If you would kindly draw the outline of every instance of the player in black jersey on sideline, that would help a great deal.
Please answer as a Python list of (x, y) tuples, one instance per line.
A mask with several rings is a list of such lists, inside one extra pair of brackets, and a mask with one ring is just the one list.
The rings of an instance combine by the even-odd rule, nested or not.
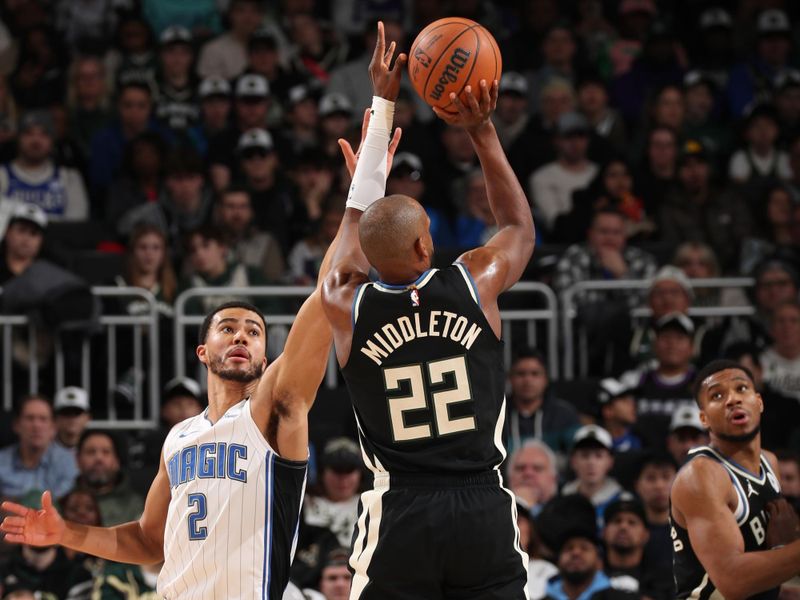
[(671, 491), (671, 534), (673, 542), (673, 566), (678, 598), (704, 600), (777, 599), (781, 583), (800, 573), (800, 524), (792, 507), (781, 497), (775, 455), (761, 450), (760, 423), (765, 404), (755, 390), (752, 373), (734, 361), (718, 360), (710, 363), (697, 374), (695, 397), (701, 411), (701, 420), (710, 433), (711, 444), (690, 450), (689, 460), (679, 472)]
[[(418, 201), (401, 195), (378, 199), (362, 213), (349, 207), (343, 219), (359, 229), (346, 229), (323, 288), (323, 303), (333, 328), (337, 357), (349, 389), (357, 421), (364, 460), (375, 476), (374, 488), (362, 494), (360, 515), (355, 531), (350, 562), (354, 575), (350, 599), (525, 599), (527, 557), (519, 547), (513, 494), (504, 488), (498, 467), (505, 457), (502, 435), (505, 410), (503, 361), (498, 296), (519, 280), (532, 254), (535, 236), (530, 206), (506, 158), (490, 118), (497, 101), (498, 83), (482, 81), (474, 96), (468, 86), (466, 106), (451, 95), (458, 112), (451, 114), (434, 109), (443, 121), (466, 128), (483, 168), (489, 202), (498, 226), (498, 232), (482, 247), (466, 252), (453, 265), (439, 270), (431, 268), (433, 249), (428, 217)], [(370, 70), (375, 94), (372, 120), (378, 119), (386, 102), (397, 97), (384, 91), (391, 51), (384, 52), (381, 30)], [(368, 181), (358, 174), (366, 155), (361, 151), (351, 193)], [(379, 281), (369, 282), (370, 264), (378, 271)], [(369, 136), (361, 146), (370, 149)]]

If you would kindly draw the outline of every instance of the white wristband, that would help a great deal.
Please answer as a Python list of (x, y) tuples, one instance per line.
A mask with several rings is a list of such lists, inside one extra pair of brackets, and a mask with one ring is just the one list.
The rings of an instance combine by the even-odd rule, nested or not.
[(394, 111), (394, 103), (383, 98), (374, 96), (372, 106), (372, 112), (366, 136), (363, 142), (346, 203), (347, 207), (363, 211), (376, 201), (385, 196), (385, 189), (387, 173), (387, 156)]

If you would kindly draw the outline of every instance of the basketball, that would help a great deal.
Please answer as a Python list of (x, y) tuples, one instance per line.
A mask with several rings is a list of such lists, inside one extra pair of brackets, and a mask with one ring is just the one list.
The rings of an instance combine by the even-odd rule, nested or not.
[(467, 97), (462, 92), (467, 85), (472, 86), (473, 94), (478, 96), (479, 83), (482, 78), (490, 85), (495, 79), (500, 80), (502, 68), (502, 59), (496, 40), (483, 26), (469, 19), (454, 17), (449, 17), (435, 21), (423, 29), (415, 39), (409, 52), (408, 67), (411, 82), (417, 92), (428, 104), (450, 112), (456, 112), (449, 97), (451, 92), (455, 92), (464, 103)]

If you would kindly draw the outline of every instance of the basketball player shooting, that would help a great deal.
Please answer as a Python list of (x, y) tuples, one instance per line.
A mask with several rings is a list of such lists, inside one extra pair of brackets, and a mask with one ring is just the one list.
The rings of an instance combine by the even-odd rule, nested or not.
[[(137, 521), (110, 528), (92, 527), (64, 521), (54, 507), (50, 491), (43, 492), (41, 510), (33, 510), (12, 502), (4, 502), (2, 508), (12, 514), (0, 524), (8, 542), (40, 546), (62, 545), (83, 553), (122, 563), (153, 564), (164, 561), (156, 589), (163, 598), (280, 599), (288, 581), (306, 478), (308, 451), (308, 414), (325, 371), (331, 345), (331, 331), (324, 314), (319, 289), (306, 300), (295, 319), (282, 355), (267, 367), (265, 318), (255, 307), (243, 302), (226, 303), (209, 314), (201, 327), (197, 356), (208, 369), (208, 410), (175, 426), (165, 441), (160, 467), (149, 491), (142, 517)], [(348, 225), (342, 225), (321, 266), (320, 281), (327, 274), (332, 254)], [(384, 159), (390, 164), (401, 135), (398, 129), (384, 148)]]
[(734, 361), (719, 360), (710, 363), (698, 373), (695, 393), (703, 425), (709, 429), (711, 444), (690, 450), (690, 461), (680, 470), (671, 490), (671, 514), (674, 576), (677, 587), (677, 598), (740, 600), (748, 598), (767, 600), (777, 599), (781, 584), (800, 572), (800, 533), (796, 512), (780, 494), (775, 455), (760, 449), (760, 422), (764, 404), (754, 385), (751, 372)]
[[(519, 549), (514, 496), (503, 487), (499, 467), (506, 455), (501, 438), (505, 410), (501, 323), (497, 302), (498, 295), (520, 279), (534, 248), (534, 228), (529, 204), (505, 156), (490, 117), (497, 101), (498, 83), (481, 81), (478, 89), (466, 88), (466, 103), (450, 94), (456, 113), (433, 108), (446, 123), (466, 128), (485, 174), (489, 202), (499, 230), (484, 246), (465, 253), (452, 265), (440, 270), (431, 267), (434, 250), (425, 209), (413, 198), (391, 195), (368, 205), (351, 193), (344, 220), (358, 223), (358, 239), (344, 236), (334, 255), (332, 269), (323, 286), (323, 302), (334, 331), (336, 352), (354, 407), (365, 463), (374, 475), (374, 488), (363, 494), (350, 561), (354, 576), (350, 599), (386, 600), (414, 598), (525, 599), (527, 556)], [(386, 52), (381, 28), (370, 69), (374, 92), (371, 122), (354, 174), (355, 190), (384, 164), (391, 112), (398, 88), (385, 85), (393, 48)], [(372, 284), (367, 274), (372, 264), (380, 278)]]

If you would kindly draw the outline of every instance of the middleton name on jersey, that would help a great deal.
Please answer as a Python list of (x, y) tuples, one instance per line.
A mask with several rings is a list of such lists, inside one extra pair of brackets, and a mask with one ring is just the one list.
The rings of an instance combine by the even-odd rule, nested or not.
[(376, 330), (359, 350), (378, 365), (382, 365), (382, 360), (404, 344), (420, 338), (431, 337), (447, 338), (462, 345), (469, 350), (482, 331), (482, 328), (462, 315), (448, 311), (431, 310), (427, 319), (419, 313), (415, 313), (411, 316), (402, 316), (395, 320), (384, 325), (377, 332)]

